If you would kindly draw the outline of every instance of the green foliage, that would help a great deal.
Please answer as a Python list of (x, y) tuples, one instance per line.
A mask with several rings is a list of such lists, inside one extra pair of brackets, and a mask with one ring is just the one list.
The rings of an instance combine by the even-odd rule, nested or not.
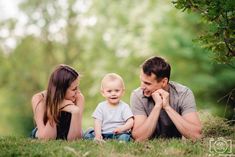
[(214, 116), (208, 113), (204, 112), (200, 112), (200, 119), (202, 120), (203, 132), (203, 136), (206, 137), (230, 137), (235, 138), (235, 134), (234, 131), (235, 127), (232, 125), (232, 121), (227, 121), (229, 120), (220, 117)]
[(219, 62), (222, 63), (234, 64), (235, 50), (235, 4), (234, 0), (208, 0), (204, 1), (196, 0), (174, 0), (175, 7), (184, 11), (186, 10), (191, 12), (195, 12), (199, 14), (204, 18), (204, 22), (209, 26), (202, 34), (198, 40), (204, 45), (202, 46), (209, 49), (214, 52), (214, 59)]

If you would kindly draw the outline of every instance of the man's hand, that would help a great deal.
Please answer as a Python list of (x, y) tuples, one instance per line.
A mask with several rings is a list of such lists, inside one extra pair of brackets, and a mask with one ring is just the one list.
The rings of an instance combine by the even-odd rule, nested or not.
[(155, 103), (155, 107), (160, 108), (161, 109), (163, 104), (163, 100), (159, 92), (158, 91), (157, 89), (156, 91), (152, 93), (152, 97)]
[(169, 92), (166, 91), (162, 89), (159, 89), (155, 92), (158, 92), (162, 100), (162, 108), (165, 109), (170, 106), (169, 103)]

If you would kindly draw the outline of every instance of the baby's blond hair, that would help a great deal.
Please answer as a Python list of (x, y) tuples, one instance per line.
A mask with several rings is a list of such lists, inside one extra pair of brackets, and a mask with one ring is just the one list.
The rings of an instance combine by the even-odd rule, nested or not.
[(109, 73), (105, 75), (101, 81), (101, 85), (100, 89), (103, 90), (103, 84), (108, 81), (110, 81), (119, 80), (121, 83), (124, 90), (125, 88), (124, 82), (121, 76), (115, 73)]

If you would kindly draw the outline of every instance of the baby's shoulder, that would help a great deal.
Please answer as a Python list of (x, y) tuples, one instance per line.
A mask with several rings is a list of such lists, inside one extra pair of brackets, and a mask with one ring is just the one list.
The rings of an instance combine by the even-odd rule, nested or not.
[(125, 108), (131, 106), (129, 104), (123, 101), (120, 101), (119, 105)]

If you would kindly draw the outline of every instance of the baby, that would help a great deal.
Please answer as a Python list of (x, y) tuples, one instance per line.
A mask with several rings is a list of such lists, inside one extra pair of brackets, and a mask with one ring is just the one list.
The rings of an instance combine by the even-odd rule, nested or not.
[(105, 75), (101, 82), (101, 93), (106, 100), (98, 104), (92, 116), (94, 119), (94, 131), (93, 129), (86, 133), (85, 137), (83, 138), (88, 139), (102, 140), (105, 139), (116, 139), (122, 141), (130, 141), (131, 137), (130, 130), (133, 126), (134, 121), (133, 120), (133, 115), (129, 105), (122, 101), (121, 102), (121, 97), (123, 96), (125, 89), (124, 83), (122, 78), (118, 75), (114, 73), (110, 73)]

